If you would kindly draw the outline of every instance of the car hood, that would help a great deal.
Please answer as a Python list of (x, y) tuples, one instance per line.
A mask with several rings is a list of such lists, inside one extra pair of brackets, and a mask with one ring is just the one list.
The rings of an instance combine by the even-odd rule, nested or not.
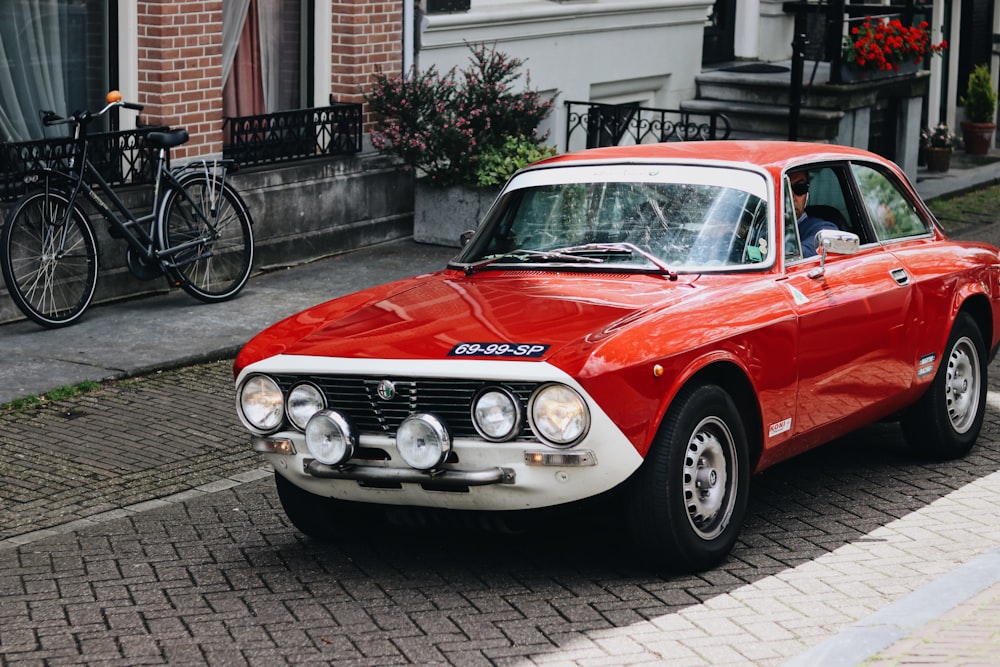
[(692, 292), (692, 283), (656, 275), (632, 274), (621, 276), (495, 271), (466, 276), (459, 272), (446, 271), (377, 288), (322, 304), (291, 317), (259, 335), (242, 352), (239, 367), (273, 354), (388, 359), (445, 359), (458, 357), (546, 359), (573, 342), (597, 342), (654, 309), (658, 310)]

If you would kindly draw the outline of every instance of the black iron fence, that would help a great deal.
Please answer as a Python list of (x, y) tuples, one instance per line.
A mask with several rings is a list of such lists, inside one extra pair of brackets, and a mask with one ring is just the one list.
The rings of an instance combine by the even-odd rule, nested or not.
[(607, 104), (588, 102), (567, 101), (566, 152), (586, 148), (632, 144), (719, 139), (728, 139), (731, 130), (729, 121), (724, 114), (713, 112), (696, 113), (677, 110), (642, 107), (635, 103)]
[(303, 109), (253, 116), (225, 118), (223, 124), (225, 140), (224, 157), (235, 160), (240, 166), (261, 165), (314, 157), (356, 153), (361, 151), (362, 112), (360, 104), (337, 103), (327, 107)]
[[(224, 157), (235, 160), (240, 166), (263, 165), (322, 156), (353, 154), (361, 151), (362, 104), (335, 103), (328, 107), (285, 111), (257, 116), (225, 118), (222, 125), (228, 142), (223, 149)], [(152, 182), (152, 162), (155, 157), (145, 146), (144, 137), (150, 131), (168, 129), (163, 127), (145, 127), (135, 130), (93, 134), (88, 137), (88, 157), (111, 186), (147, 184)], [(0, 142), (0, 201), (12, 201), (23, 194), (30, 174), (42, 168), (67, 169), (74, 140), (66, 137), (18, 142)]]
[[(112, 185), (151, 183), (154, 176), (152, 172), (154, 156), (145, 146), (144, 136), (152, 131), (168, 129), (163, 127), (144, 127), (139, 129), (104, 133), (95, 133), (87, 137), (88, 157), (102, 176)], [(50, 168), (65, 171), (69, 169), (69, 160), (72, 156), (74, 140), (68, 137), (17, 142), (0, 142), (0, 200), (11, 201), (22, 195), (27, 189), (26, 181), (32, 173), (44, 168)]]

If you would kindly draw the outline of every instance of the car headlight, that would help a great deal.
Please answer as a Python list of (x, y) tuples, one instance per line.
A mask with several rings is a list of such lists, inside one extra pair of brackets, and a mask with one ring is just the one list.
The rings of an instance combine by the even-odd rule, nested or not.
[(252, 428), (265, 433), (277, 430), (284, 421), (284, 402), (281, 390), (277, 383), (270, 377), (263, 375), (253, 375), (246, 380), (240, 388), (239, 397), (239, 405), (241, 413), (246, 423)]
[(304, 430), (310, 418), (319, 411), (326, 408), (325, 397), (319, 388), (309, 383), (301, 383), (293, 387), (286, 400), (286, 410), (290, 421), (300, 430)]
[(532, 428), (540, 438), (555, 446), (569, 446), (579, 441), (589, 429), (590, 417), (588, 408), (582, 397), (570, 387), (560, 384), (547, 384), (537, 389), (531, 400), (530, 415)]
[(352, 457), (357, 444), (357, 437), (349, 420), (338, 411), (323, 409), (312, 415), (304, 429), (306, 446), (314, 458), (321, 463), (331, 465), (339, 465)]
[(418, 413), (409, 416), (401, 424), (396, 434), (396, 445), (401, 458), (411, 467), (422, 470), (434, 469), (442, 464), (451, 450), (451, 438), (443, 424), (431, 414)]
[(505, 389), (496, 387), (490, 387), (480, 392), (473, 402), (472, 409), (472, 419), (477, 432), (484, 438), (491, 441), (502, 441), (510, 439), (518, 433), (523, 419), (519, 402), (512, 393)]

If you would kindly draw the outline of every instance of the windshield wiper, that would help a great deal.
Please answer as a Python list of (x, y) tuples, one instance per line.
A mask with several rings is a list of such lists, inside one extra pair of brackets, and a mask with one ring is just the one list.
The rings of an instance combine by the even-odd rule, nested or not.
[(489, 265), (504, 260), (518, 260), (522, 262), (535, 261), (565, 261), (591, 263), (604, 263), (603, 259), (568, 253), (563, 248), (551, 251), (546, 251), (523, 249), (518, 249), (510, 252), (492, 256), (482, 260), (463, 266), (466, 275), (470, 275), (476, 271)]
[(667, 264), (654, 255), (632, 243), (626, 242), (614, 242), (612, 243), (591, 243), (555, 249), (553, 252), (567, 254), (579, 253), (598, 254), (639, 255), (655, 266), (659, 271), (672, 279), (676, 279), (677, 275)]

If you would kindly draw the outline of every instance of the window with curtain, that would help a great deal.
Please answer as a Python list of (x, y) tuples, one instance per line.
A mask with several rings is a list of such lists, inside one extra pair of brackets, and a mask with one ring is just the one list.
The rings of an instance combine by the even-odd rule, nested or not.
[(39, 110), (44, 109), (63, 115), (79, 109), (97, 109), (103, 105), (105, 95), (111, 86), (112, 56), (109, 33), (109, 15), (118, 8), (113, 0), (1, 0), (0, 5), (0, 141), (23, 141), (66, 134), (66, 127), (46, 128), (41, 124)]
[(228, 117), (248, 116), (307, 107), (308, 91), (307, 63), (310, 54), (308, 29), (311, 3), (307, 0), (223, 0), (223, 116)]

